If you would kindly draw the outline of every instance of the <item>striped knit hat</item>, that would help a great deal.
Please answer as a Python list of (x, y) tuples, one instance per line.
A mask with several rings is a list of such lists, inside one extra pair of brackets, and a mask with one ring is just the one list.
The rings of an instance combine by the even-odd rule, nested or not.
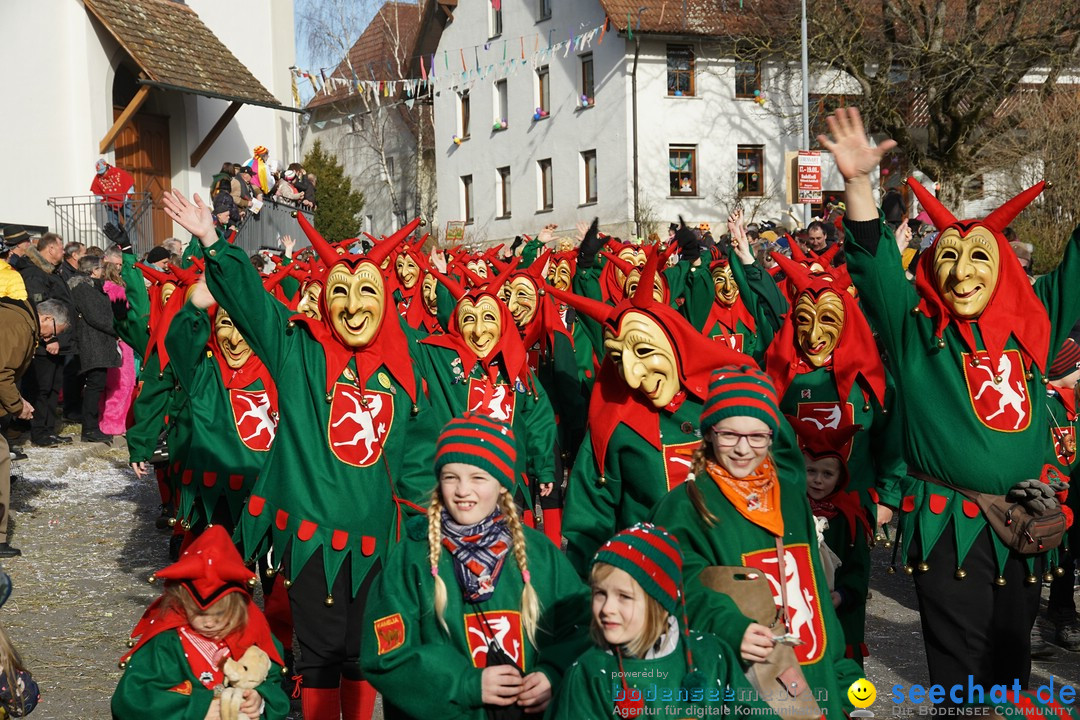
[(437, 441), (434, 472), (438, 476), (443, 466), (449, 463), (464, 463), (478, 467), (489, 473), (504, 487), (511, 492), (515, 490), (514, 469), (516, 458), (516, 448), (514, 435), (509, 425), (485, 415), (468, 412), (461, 417), (453, 419), (446, 424)]
[(1051, 382), (1059, 380), (1074, 372), (1078, 368), (1080, 368), (1080, 346), (1072, 338), (1066, 338), (1052, 364), (1048, 372), (1048, 377)]
[(687, 688), (701, 686), (704, 680), (694, 666), (689, 641), (689, 631), (685, 607), (685, 595), (682, 578), (683, 555), (677, 538), (662, 527), (647, 523), (637, 523), (629, 528), (622, 530), (600, 547), (590, 564), (604, 563), (625, 571), (641, 586), (645, 593), (655, 600), (670, 614), (679, 620), (686, 650), (688, 673), (682, 684)]
[(749, 416), (762, 420), (774, 433), (778, 430), (780, 414), (775, 386), (769, 376), (756, 367), (749, 365), (740, 366), (730, 365), (715, 370), (711, 375), (708, 392), (701, 418), (701, 428), (703, 433), (725, 418), (741, 416)]

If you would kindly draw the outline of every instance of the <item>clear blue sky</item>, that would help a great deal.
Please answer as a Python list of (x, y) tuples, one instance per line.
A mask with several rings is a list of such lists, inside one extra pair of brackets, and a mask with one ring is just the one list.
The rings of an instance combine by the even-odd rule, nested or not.
[[(304, 13), (313, 11), (317, 12), (321, 9), (333, 4), (334, 0), (294, 0), (294, 16), (296, 63), (297, 67), (310, 72), (317, 73), (322, 66), (327, 68), (336, 66), (338, 59), (315, 58), (306, 38), (303, 17)], [(383, 4), (381, 0), (346, 0), (362, 10), (362, 16), (363, 28), (367, 25), (376, 10)], [(310, 84), (306, 82), (300, 82), (299, 87), (302, 102), (307, 102), (313, 94)]]

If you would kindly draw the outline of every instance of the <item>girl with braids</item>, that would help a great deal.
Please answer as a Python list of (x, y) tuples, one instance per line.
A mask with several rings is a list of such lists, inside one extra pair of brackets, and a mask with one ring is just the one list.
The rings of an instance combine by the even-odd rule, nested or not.
[[(384, 696), (385, 718), (430, 718), (437, 697), (442, 718), (514, 718), (545, 711), (564, 670), (587, 645), (586, 633), (578, 631), (588, 623), (588, 595), (567, 561), (550, 541), (523, 524), (512, 497), (516, 442), (509, 425), (482, 415), (468, 413), (447, 423), (436, 443), (435, 469), (438, 480), (426, 516), (411, 519), (402, 541), (388, 556), (386, 566), (372, 588), (364, 621), (374, 632), (364, 632), (360, 659), (366, 677)], [(417, 682), (423, 683), (424, 692), (417, 692)]]
[[(691, 628), (714, 633), (739, 652), (743, 663), (765, 662), (778, 639), (790, 643), (808, 684), (828, 717), (852, 711), (843, 690), (863, 675), (853, 660), (846, 658), (844, 636), (830, 598), (818, 551), (816, 532), (806, 493), (806, 469), (794, 433), (779, 411), (775, 386), (766, 374), (751, 366), (724, 366), (712, 374), (700, 424), (704, 440), (694, 452), (690, 477), (658, 503), (652, 519), (679, 539), (685, 558), (686, 604)], [(702, 583), (702, 571), (711, 566), (743, 566), (765, 575), (787, 632), (780, 637), (742, 613), (733, 598)]]

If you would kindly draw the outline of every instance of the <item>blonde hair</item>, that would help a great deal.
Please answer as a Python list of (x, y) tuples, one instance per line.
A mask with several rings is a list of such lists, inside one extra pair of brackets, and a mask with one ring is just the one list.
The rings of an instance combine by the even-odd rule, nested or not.
[[(246, 626), (248, 621), (247, 596), (242, 592), (228, 592), (213, 603), (210, 607), (216, 607), (223, 604), (224, 615), (223, 619), (224, 623), (223, 629), (220, 633), (220, 637), (224, 637)], [(164, 598), (164, 609), (173, 608), (184, 613), (190, 622), (191, 617), (205, 612), (195, 601), (188, 590), (179, 583), (169, 582), (166, 586), (163, 594)]]
[[(506, 520), (511, 536), (511, 548), (524, 581), (524, 586), (521, 597), (520, 615), (523, 629), (532, 645), (536, 647), (536, 630), (540, 614), (540, 603), (535, 590), (531, 583), (531, 578), (528, 568), (524, 531), (518, 511), (510, 493), (503, 488), (499, 495), (499, 507)], [(439, 487), (435, 487), (427, 513), (428, 529), (429, 561), (434, 581), (434, 610), (441, 626), (449, 635), (449, 630), (444, 618), (444, 614), (447, 603), (447, 587), (437, 572), (442, 549), (441, 514), (443, 505)]]
[[(645, 614), (643, 627), (640, 635), (625, 645), (622, 649), (628, 655), (635, 658), (642, 658), (655, 645), (667, 628), (669, 613), (656, 599), (646, 593), (637, 581), (632, 578), (636, 594), (640, 593), (645, 598)], [(616, 567), (607, 563), (597, 562), (592, 567), (589, 580), (591, 588), (595, 589), (597, 584), (608, 577)], [(589, 631), (591, 639), (601, 648), (609, 646), (597, 621), (596, 614), (592, 613)]]
[(28, 672), (17, 651), (1, 625), (0, 628), (0, 670), (6, 679), (13, 696), (12, 706), (18, 708), (24, 708), (23, 687), (19, 681), (18, 672)]

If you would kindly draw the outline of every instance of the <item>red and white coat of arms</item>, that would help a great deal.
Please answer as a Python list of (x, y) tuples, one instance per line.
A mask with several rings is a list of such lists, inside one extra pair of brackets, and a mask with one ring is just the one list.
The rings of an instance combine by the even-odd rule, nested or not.
[(524, 645), (520, 613), (511, 611), (485, 611), (487, 623), (476, 612), (464, 615), (465, 628), (471, 659), (475, 667), (482, 668), (487, 667), (488, 641), (493, 640), (524, 673)]
[(468, 411), (483, 414), (508, 424), (513, 424), (516, 399), (516, 394), (512, 386), (504, 383), (500, 383), (493, 386), (485, 379), (469, 378)]
[[(962, 354), (963, 371), (973, 410), (982, 423), (991, 429), (1003, 432), (1019, 432), (1027, 429), (1031, 419), (1031, 407), (1024, 367), (1018, 350), (1005, 350), (995, 365), (985, 351)], [(972, 364), (973, 359), (979, 360), (977, 365)]]
[(394, 413), (394, 397), (391, 393), (366, 389), (362, 390), (354, 385), (338, 382), (334, 388), (328, 427), (329, 445), (335, 456), (344, 463), (359, 467), (367, 467), (378, 461), (381, 456), (384, 443), (391, 429)]
[[(784, 546), (785, 579), (788, 608), (788, 622), (791, 633), (803, 640), (802, 644), (793, 648), (797, 658), (801, 664), (815, 663), (823, 657), (826, 645), (824, 621), (809, 545), (803, 543)], [(769, 582), (777, 608), (782, 607), (781, 582), (776, 549), (770, 548), (743, 555), (743, 565), (761, 570)]]
[(664, 467), (666, 486), (669, 491), (685, 482), (691, 468), (692, 458), (690, 453), (701, 445), (700, 441), (671, 445), (663, 445)]
[(274, 441), (278, 422), (277, 409), (272, 407), (268, 394), (264, 389), (255, 391), (235, 389), (229, 389), (230, 402), (238, 435), (245, 446), (254, 451), (268, 451)]
[[(801, 402), (797, 404), (796, 417), (809, 422), (821, 429), (837, 429), (847, 427), (854, 424), (854, 406), (849, 402), (842, 403), (836, 402)], [(850, 459), (851, 444), (850, 440), (845, 446), (845, 459)]]
[(1066, 427), (1050, 427), (1051, 435), (1055, 454), (1060, 464), (1066, 467), (1071, 466), (1076, 459), (1076, 432), (1074, 427), (1070, 426)]

